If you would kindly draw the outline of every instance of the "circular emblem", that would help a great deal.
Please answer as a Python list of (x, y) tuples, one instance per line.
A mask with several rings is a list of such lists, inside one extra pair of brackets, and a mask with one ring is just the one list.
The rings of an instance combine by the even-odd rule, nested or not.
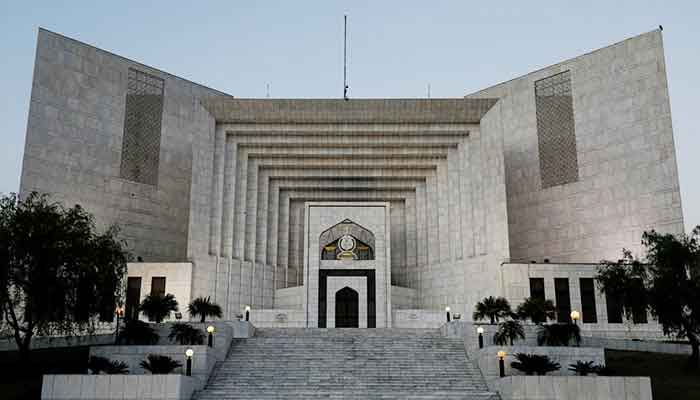
[(356, 244), (355, 240), (352, 236), (348, 235), (343, 235), (338, 242), (340, 249), (347, 252), (347, 251), (351, 251), (355, 248)]

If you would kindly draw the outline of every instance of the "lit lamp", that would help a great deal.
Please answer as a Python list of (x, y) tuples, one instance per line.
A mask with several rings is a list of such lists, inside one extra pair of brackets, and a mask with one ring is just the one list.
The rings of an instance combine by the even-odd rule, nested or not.
[(191, 348), (188, 348), (185, 353), (186, 357), (186, 376), (191, 376), (192, 363), (192, 359), (194, 352)]
[(580, 318), (580, 314), (577, 310), (573, 310), (570, 315), (571, 319), (574, 323), (575, 324), (577, 324), (577, 322)]
[(245, 306), (245, 321), (249, 321), (250, 314), (251, 308), (252, 307), (248, 306), (249, 305)]
[(215, 327), (212, 325), (211, 325), (207, 327), (208, 337), (208, 347), (213, 347), (213, 334), (215, 331)]
[(497, 355), (499, 359), (499, 374), (500, 378), (505, 377), (505, 364), (504, 360), (506, 355), (506, 351), (500, 350), (502, 351), (498, 351)]
[(451, 321), (451, 317), (450, 312), (451, 310), (449, 306), (448, 305), (445, 309), (446, 314), (447, 322), (449, 322)]
[(478, 340), (479, 348), (482, 349), (483, 349), (484, 345), (483, 337), (484, 329), (483, 327), (478, 327), (477, 330), (478, 336)]
[(115, 309), (116, 321), (115, 340), (115, 344), (118, 344), (119, 340), (119, 329), (120, 319), (124, 317), (124, 307), (117, 305)]

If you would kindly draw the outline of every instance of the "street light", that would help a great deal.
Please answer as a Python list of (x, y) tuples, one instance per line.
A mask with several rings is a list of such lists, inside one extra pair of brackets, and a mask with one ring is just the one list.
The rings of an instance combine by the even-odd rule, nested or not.
[(484, 344), (483, 338), (484, 328), (480, 326), (480, 327), (477, 328), (478, 338), (479, 348), (483, 350)]
[(445, 309), (446, 314), (447, 322), (450, 322), (451, 320), (450, 312), (451, 310), (449, 306), (445, 307)]
[(118, 344), (119, 340), (119, 329), (120, 319), (123, 318), (124, 314), (124, 307), (117, 305), (115, 309), (116, 321), (115, 340), (115, 344)]
[(185, 353), (186, 357), (186, 376), (191, 376), (192, 363), (192, 359), (194, 352), (191, 348), (188, 348)]
[(575, 323), (573, 324), (577, 324), (577, 322), (580, 318), (580, 313), (576, 310), (572, 310), (570, 314), (571, 320)]
[(211, 325), (207, 327), (208, 337), (208, 347), (213, 347), (213, 334), (215, 331), (215, 327), (212, 325)]
[(505, 364), (504, 359), (506, 355), (506, 351), (500, 350), (502, 351), (498, 351), (497, 355), (499, 359), (499, 374), (501, 378), (506, 376), (505, 375)]
[(246, 305), (245, 308), (245, 321), (249, 321), (250, 314), (251, 308), (250, 306)]

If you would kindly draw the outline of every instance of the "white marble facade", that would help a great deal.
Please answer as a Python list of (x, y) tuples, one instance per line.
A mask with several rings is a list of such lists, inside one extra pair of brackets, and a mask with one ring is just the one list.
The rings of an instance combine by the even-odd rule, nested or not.
[[(39, 33), (20, 192), (45, 191), (67, 204), (80, 204), (95, 215), (98, 225), (119, 224), (132, 252), (146, 262), (190, 264), (189, 297), (211, 296), (232, 320), (249, 304), (265, 323), (293, 326), (318, 324), (317, 281), (321, 270), (351, 268), (317, 260), (319, 251), (309, 243), (339, 218), (319, 212), (335, 204), (353, 205), (366, 214), (347, 212), (347, 217), (376, 233), (383, 262), (354, 261), (352, 268), (376, 270), (376, 326), (391, 326), (392, 313), (401, 317), (401, 324), (430, 321), (448, 306), (468, 320), (476, 302), (488, 295), (503, 295), (517, 302), (524, 294), (521, 267), (505, 271), (504, 263), (551, 262), (544, 277), (572, 276), (601, 259), (617, 259), (623, 246), (639, 254), (639, 238), (644, 229), (681, 233), (683, 225), (661, 30), (655, 30), (460, 98), (452, 99), (240, 99), (43, 29)], [(570, 79), (578, 178), (552, 187), (543, 185), (535, 89), (536, 82), (565, 72)], [(129, 78), (135, 70), (163, 81), (160, 147), (149, 148), (159, 159), (156, 183), (141, 183), (121, 177)], [(172, 270), (173, 282), (181, 282), (177, 271)]]

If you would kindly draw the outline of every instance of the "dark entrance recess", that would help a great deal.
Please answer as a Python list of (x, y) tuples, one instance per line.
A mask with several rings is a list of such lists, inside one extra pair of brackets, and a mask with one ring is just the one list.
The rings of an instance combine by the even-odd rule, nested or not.
[(359, 328), (359, 297), (358, 292), (346, 286), (335, 294), (335, 324), (337, 328)]
[(141, 282), (141, 277), (128, 277), (127, 284), (127, 288), (125, 310), (125, 319), (138, 319), (138, 310), (140, 302)]
[[(318, 313), (319, 317), (318, 324), (318, 328), (326, 328), (327, 304), (326, 294), (327, 288), (327, 276), (363, 276), (367, 278), (367, 328), (376, 328), (376, 296), (375, 289), (376, 285), (375, 276), (375, 270), (352, 269), (342, 270), (323, 269), (319, 271)], [(338, 319), (338, 314), (336, 309), (336, 322)]]

